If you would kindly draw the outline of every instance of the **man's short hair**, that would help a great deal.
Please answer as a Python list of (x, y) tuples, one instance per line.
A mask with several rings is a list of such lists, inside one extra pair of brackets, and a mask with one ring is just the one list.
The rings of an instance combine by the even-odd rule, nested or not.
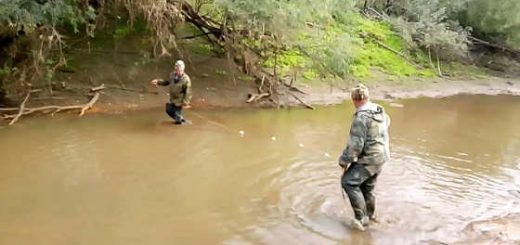
[(361, 84), (358, 84), (352, 89), (351, 94), (351, 98), (354, 100), (365, 100), (369, 98), (369, 93), (368, 89), (365, 85)]
[(181, 60), (177, 60), (175, 64), (175, 68), (179, 68), (179, 69), (184, 71), (185, 69), (185, 63)]

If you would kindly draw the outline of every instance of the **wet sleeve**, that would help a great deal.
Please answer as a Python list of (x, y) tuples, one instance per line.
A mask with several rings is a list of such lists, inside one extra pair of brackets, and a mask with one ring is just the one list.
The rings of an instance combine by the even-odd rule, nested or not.
[(191, 79), (187, 77), (186, 80), (186, 84), (184, 86), (184, 95), (182, 103), (185, 105), (191, 104), (190, 103), (192, 95), (191, 83)]
[(365, 120), (362, 116), (357, 115), (354, 119), (351, 126), (348, 143), (340, 158), (344, 162), (349, 163), (356, 162), (363, 149), (365, 143), (365, 139), (367, 134), (367, 128)]

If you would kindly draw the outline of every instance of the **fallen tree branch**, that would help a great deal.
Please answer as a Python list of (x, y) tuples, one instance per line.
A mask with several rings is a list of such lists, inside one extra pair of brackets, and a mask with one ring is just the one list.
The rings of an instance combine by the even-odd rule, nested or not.
[(490, 42), (479, 39), (472, 36), (467, 37), (472, 41), (483, 45), (497, 49), (511, 53), (516, 55), (520, 55), (520, 50), (516, 50), (512, 49), (506, 47), (491, 43)]
[(5, 108), (0, 108), (0, 112), (9, 111), (16, 111), (20, 109), (16, 107), (7, 107)]
[(83, 107), (80, 112), (79, 117), (83, 116), (86, 111), (87, 110), (91, 108), (92, 108), (92, 106), (96, 103), (99, 98), (100, 94), (99, 92), (96, 92), (92, 99), (91, 99), (89, 103), (88, 103), (84, 106)]
[[(33, 108), (26, 108), (22, 114), (23, 116), (31, 114), (37, 112), (45, 112), (45, 111), (49, 112), (53, 111), (53, 114), (62, 111), (78, 109), (81, 109), (85, 106), (83, 105), (62, 106), (52, 105), (50, 106), (45, 106)], [(13, 118), (16, 116), (14, 115), (5, 115), (1, 117), (4, 119), (8, 119)]]
[(22, 102), (19, 107), (19, 111), (14, 118), (10, 121), (8, 125), (10, 126), (14, 124), (22, 115), (25, 108), (25, 105), (29, 98), (32, 91), (29, 91), (26, 96), (24, 100)]
[(90, 91), (93, 92), (97, 92), (106, 88), (105, 84), (101, 84), (100, 86), (90, 88)]
[[(376, 10), (372, 8), (368, 8), (368, 10), (372, 11), (379, 19), (385, 19), (386, 17), (386, 16), (380, 13)], [(369, 17), (368, 15), (367, 17)]]
[(267, 93), (263, 93), (259, 94), (249, 94), (249, 99), (245, 102), (248, 103), (254, 102), (261, 99), (262, 98), (267, 97), (271, 94)]
[(40, 97), (34, 98), (31, 100), (63, 100), (67, 98), (64, 97), (50, 96), (48, 97)]
[(379, 41), (374, 38), (371, 38), (374, 42), (383, 48), (403, 58), (405, 61), (414, 66), (417, 68), (424, 68), (424, 67), (410, 60), (407, 56), (400, 52), (390, 47)]
[(305, 102), (297, 96), (295, 94), (288, 92), (288, 94), (295, 98), (297, 100), (301, 103), (306, 107), (312, 110), (316, 109), (315, 108), (309, 104)]
[[(291, 84), (288, 84), (284, 82), (282, 82), (284, 86), (288, 87), (291, 90), (298, 92), (302, 94), (307, 94), (307, 93), (296, 87), (292, 85), (292, 81), (291, 80)], [(295, 78), (293, 76), (292, 80)]]
[(262, 93), (262, 89), (264, 85), (265, 80), (265, 76), (262, 76), (262, 78), (260, 86), (257, 88), (259, 93), (261, 94)]
[(183, 37), (178, 38), (180, 39), (192, 39), (202, 36), (207, 36), (213, 33), (210, 32), (205, 32), (200, 34)]
[(159, 92), (153, 91), (147, 91), (143, 89), (143, 90), (134, 89), (130, 88), (114, 86), (107, 85), (106, 88), (109, 89), (116, 89), (126, 91), (142, 93), (159, 94)]
[[(12, 119), (9, 125), (13, 124), (22, 116), (28, 115), (37, 112), (50, 113), (54, 114), (63, 111), (80, 109), (79, 117), (83, 116), (87, 110), (92, 108), (99, 98), (101, 93), (96, 92), (89, 102), (84, 105), (78, 105), (62, 106), (54, 105), (46, 106), (31, 108), (26, 108), (24, 103), (28, 100), (29, 94), (21, 105), (18, 109), (18, 113), (11, 115), (4, 115), (0, 116), (0, 118), (5, 119)], [(12, 111), (12, 108), (1, 108), (4, 109), (9, 109), (9, 111)]]

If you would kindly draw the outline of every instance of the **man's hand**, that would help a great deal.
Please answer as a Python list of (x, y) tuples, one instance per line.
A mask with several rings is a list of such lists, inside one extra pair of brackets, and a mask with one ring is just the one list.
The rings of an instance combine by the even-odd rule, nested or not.
[(158, 85), (158, 83), (159, 79), (154, 79), (151, 81), (151, 85), (152, 84), (156, 86)]

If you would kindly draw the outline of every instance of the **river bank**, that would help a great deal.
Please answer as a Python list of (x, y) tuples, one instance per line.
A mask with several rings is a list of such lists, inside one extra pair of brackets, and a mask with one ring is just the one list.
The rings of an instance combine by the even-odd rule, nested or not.
[[(249, 95), (256, 93), (256, 86), (251, 80), (239, 80), (237, 74), (227, 74), (211, 78), (207, 73), (197, 73), (192, 75), (193, 91), (192, 108), (250, 107), (297, 107), (306, 105), (319, 106), (340, 104), (349, 99), (349, 89), (357, 82), (351, 81), (343, 81), (332, 83), (295, 83), (292, 85), (300, 91), (293, 90), (279, 95), (276, 102), (265, 100), (260, 102), (246, 103)], [(505, 95), (520, 96), (520, 78), (511, 78), (488, 77), (477, 80), (421, 79), (407, 79), (387, 81), (370, 81), (365, 83), (369, 87), (372, 99), (389, 101), (422, 97), (435, 98), (440, 98), (462, 94), (487, 95)], [(118, 114), (130, 111), (145, 110), (161, 107), (168, 100), (167, 89), (163, 87), (156, 87), (149, 84), (148, 80), (161, 75), (147, 77), (126, 85), (110, 83), (104, 84), (106, 88), (100, 91), (99, 99), (87, 113), (97, 113)], [(34, 94), (26, 103), (25, 107), (38, 107), (52, 105), (66, 106), (86, 104), (92, 95), (91, 88), (101, 85), (92, 82), (92, 87), (81, 86), (72, 82), (61, 82), (61, 87), (55, 87), (52, 92), (44, 90)], [(12, 100), (10, 104), (3, 107), (18, 107), (20, 101)]]

